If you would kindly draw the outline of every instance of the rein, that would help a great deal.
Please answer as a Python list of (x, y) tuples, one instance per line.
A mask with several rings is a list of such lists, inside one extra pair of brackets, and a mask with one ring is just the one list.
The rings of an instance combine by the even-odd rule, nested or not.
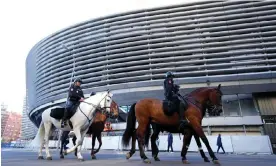
[(192, 97), (186, 97), (187, 101), (194, 105), (195, 106), (199, 109), (201, 110), (203, 107), (201, 103), (199, 101)]
[[(104, 97), (104, 98), (100, 100), (100, 101), (96, 106), (95, 104), (83, 101), (82, 102), (92, 106), (96, 109), (102, 110), (105, 110), (107, 108), (112, 108), (110, 107), (106, 107), (106, 102), (105, 100), (104, 107), (99, 107), (99, 105), (103, 99), (105, 99), (108, 94)], [(80, 107), (80, 104), (78, 107), (79, 109), (82, 113), (87, 119), (89, 123), (90, 124), (92, 120), (95, 116), (94, 114), (90, 120), (89, 117), (84, 113)], [(90, 111), (88, 115), (90, 115), (91, 111)], [(103, 112), (105, 111), (101, 111)]]
[(192, 104), (196, 107), (201, 111), (205, 108), (205, 104), (207, 107), (209, 113), (211, 111), (212, 112), (218, 108), (218, 106), (222, 106), (221, 105), (217, 105), (213, 104), (212, 103), (209, 98), (205, 103), (201, 103), (197, 100), (195, 98), (192, 94), (185, 95), (185, 97), (184, 97), (179, 94), (179, 96), (183, 99), (187, 99), (188, 102)]
[[(193, 97), (191, 96), (185, 96), (185, 97), (178, 93), (178, 96), (184, 100), (186, 99), (186, 100), (192, 104), (200, 109), (202, 109), (203, 108), (201, 103)], [(191, 99), (193, 100), (190, 100)]]

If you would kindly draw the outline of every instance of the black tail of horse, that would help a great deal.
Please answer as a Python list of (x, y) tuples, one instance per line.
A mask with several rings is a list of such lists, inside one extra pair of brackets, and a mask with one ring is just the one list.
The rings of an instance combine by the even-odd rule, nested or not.
[(122, 143), (123, 147), (128, 147), (130, 139), (131, 138), (133, 133), (135, 130), (136, 123), (135, 108), (136, 103), (134, 103), (130, 108), (129, 112), (128, 113), (127, 120), (126, 129), (124, 133), (123, 132)]

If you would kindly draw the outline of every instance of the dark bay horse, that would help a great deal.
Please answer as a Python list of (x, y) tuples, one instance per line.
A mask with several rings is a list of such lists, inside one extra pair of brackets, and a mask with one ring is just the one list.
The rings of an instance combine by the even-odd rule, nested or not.
[[(107, 118), (115, 119), (118, 118), (119, 113), (119, 109), (116, 103), (113, 101), (111, 105), (112, 108), (115, 108), (113, 109), (111, 109), (111, 113), (109, 115), (107, 112), (99, 110), (96, 110), (95, 118), (94, 119), (87, 132), (87, 134), (92, 135), (92, 142), (91, 157), (92, 159), (96, 159), (96, 158), (95, 154), (98, 153), (102, 145), (102, 143), (101, 134), (104, 129)], [(61, 143), (60, 158), (64, 158), (63, 151), (63, 147), (68, 136), (70, 131), (63, 131), (63, 133), (61, 139)], [(98, 139), (99, 145), (98, 149), (95, 152), (94, 150), (96, 138)], [(76, 137), (75, 134), (72, 140), (74, 145), (76, 144)], [(77, 155), (77, 150), (75, 150), (75, 155)]]
[[(163, 108), (163, 104), (161, 100), (149, 98), (145, 98), (132, 105), (128, 114), (127, 122), (127, 126), (122, 139), (122, 145), (126, 148), (129, 144), (130, 138), (132, 138), (132, 151), (127, 154), (127, 157), (131, 156), (133, 152), (133, 145), (135, 150), (135, 145), (136, 137), (138, 140), (138, 144), (141, 157), (145, 163), (150, 163), (150, 161), (147, 157), (144, 152), (144, 145), (147, 144), (150, 136), (149, 134), (150, 124), (153, 123), (164, 126), (179, 126), (179, 118), (177, 112), (170, 116), (165, 115)], [(216, 157), (209, 144), (209, 142), (205, 134), (201, 125), (204, 116), (207, 108), (213, 112), (222, 112), (222, 108), (221, 101), (222, 93), (219, 86), (215, 88), (199, 88), (193, 91), (186, 96), (186, 98), (188, 105), (184, 115), (189, 123), (185, 131), (185, 135), (183, 141), (182, 151), (181, 154), (183, 163), (188, 163), (186, 156), (187, 151), (191, 140), (192, 135), (200, 137), (207, 148), (210, 155), (214, 163), (219, 163)], [(155, 150), (153, 156), (157, 157), (158, 152), (154, 146), (153, 150)], [(136, 119), (138, 123), (138, 127), (139, 128), (135, 129)]]

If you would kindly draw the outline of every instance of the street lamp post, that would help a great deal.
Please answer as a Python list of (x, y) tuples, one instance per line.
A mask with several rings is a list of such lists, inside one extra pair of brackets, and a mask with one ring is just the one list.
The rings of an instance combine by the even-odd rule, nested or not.
[(71, 75), (70, 83), (69, 84), (69, 89), (72, 82), (72, 80), (75, 70), (75, 58), (74, 54), (72, 54), (70, 49), (64, 44), (62, 44), (62, 46), (65, 50), (70, 51), (68, 52), (72, 55), (73, 59), (73, 67)]
[[(68, 51), (70, 51), (68, 52), (72, 55), (73, 59), (73, 67), (71, 75), (71, 78), (69, 83), (69, 87), (68, 90), (70, 88), (74, 74), (75, 70), (75, 58), (74, 53), (73, 55), (71, 51), (64, 43), (60, 45), (63, 47), (61, 48), (63, 48)], [(58, 140), (56, 148), (56, 150), (58, 150), (60, 143), (60, 138), (62, 134), (62, 130), (60, 130), (58, 136)], [(67, 97), (68, 99), (68, 95), (67, 93)], [(63, 148), (62, 145), (61, 148)]]

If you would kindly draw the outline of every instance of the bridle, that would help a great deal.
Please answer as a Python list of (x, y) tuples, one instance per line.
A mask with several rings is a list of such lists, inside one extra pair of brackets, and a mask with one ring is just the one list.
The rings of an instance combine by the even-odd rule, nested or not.
[[(104, 112), (108, 113), (109, 112), (105, 110), (108, 108), (112, 109), (110, 108), (112, 107), (107, 107), (106, 104), (107, 102), (106, 101), (107, 95), (110, 99), (112, 97), (110, 96), (109, 95), (109, 91), (99, 102), (96, 106), (95, 104), (83, 101), (82, 102), (92, 106), (93, 107), (97, 110), (102, 112), (103, 114)], [(82, 113), (87, 119), (89, 123), (90, 124), (92, 120), (93, 118), (94, 120), (95, 114), (94, 114), (93, 114), (91, 119), (89, 119), (89, 116), (88, 118), (89, 115), (90, 116), (92, 109), (90, 110), (89, 114), (88, 114), (88, 117), (86, 114), (81, 110), (80, 105), (78, 107), (79, 109)], [(99, 107), (100, 103), (105, 99), (104, 103), (104, 107)], [(93, 112), (95, 113), (97, 111)]]
[[(192, 104), (201, 110), (201, 109), (205, 107), (196, 99), (188, 94), (184, 96), (181, 96), (178, 92), (179, 97), (183, 98), (181, 99), (186, 99), (186, 101)], [(216, 112), (214, 111), (218, 110), (218, 108), (222, 106), (220, 103), (216, 105), (217, 104), (213, 104), (210, 100), (209, 98), (206, 103), (208, 110), (208, 112)], [(220, 90), (217, 88), (215, 88), (217, 94), (218, 92), (221, 95), (222, 94)]]
[[(207, 102), (207, 104), (208, 112), (209, 112), (213, 113), (218, 110), (219, 107), (222, 107), (222, 104), (221, 103), (217, 104), (213, 104), (210, 100), (210, 98)], [(218, 92), (221, 97), (222, 93), (219, 89), (218, 89), (217, 88), (215, 89), (217, 94)]]
[[(111, 119), (116, 116), (116, 115), (113, 115), (115, 114), (110, 112), (112, 111), (109, 112), (104, 109), (105, 110), (96, 109), (96, 112), (94, 113), (98, 112), (107, 117), (107, 119), (111, 118)], [(118, 116), (119, 115), (117, 115), (117, 116)]]

